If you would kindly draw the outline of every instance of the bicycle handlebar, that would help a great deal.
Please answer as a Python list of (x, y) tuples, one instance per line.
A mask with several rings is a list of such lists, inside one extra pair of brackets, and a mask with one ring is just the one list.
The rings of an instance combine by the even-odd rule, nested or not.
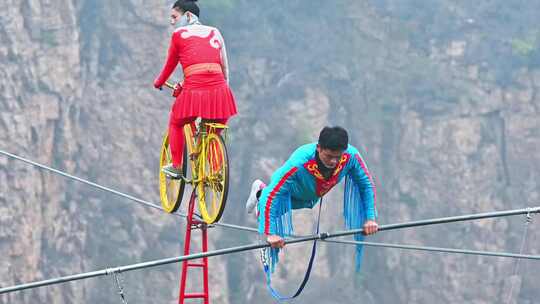
[(165, 84), (165, 86), (173, 90), (174, 90), (176, 85), (170, 82), (166, 81)]

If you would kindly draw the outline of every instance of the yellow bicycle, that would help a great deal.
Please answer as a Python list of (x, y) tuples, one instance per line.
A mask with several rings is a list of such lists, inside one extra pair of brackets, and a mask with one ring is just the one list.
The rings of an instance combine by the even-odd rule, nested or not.
[[(161, 148), (159, 182), (160, 198), (162, 206), (166, 212), (172, 213), (178, 210), (181, 204), (186, 184), (192, 185), (196, 190), (200, 215), (205, 223), (210, 224), (218, 222), (222, 215), (226, 204), (229, 182), (229, 167), (226, 147), (223, 137), (228, 127), (222, 124), (208, 122), (200, 119), (198, 123), (187, 124), (184, 128), (186, 143), (183, 156), (182, 177), (178, 179), (172, 179), (161, 171), (162, 167), (172, 162), (168, 133), (164, 136)], [(167, 87), (174, 89), (174, 84), (166, 83)], [(189, 159), (190, 171), (186, 167)]]

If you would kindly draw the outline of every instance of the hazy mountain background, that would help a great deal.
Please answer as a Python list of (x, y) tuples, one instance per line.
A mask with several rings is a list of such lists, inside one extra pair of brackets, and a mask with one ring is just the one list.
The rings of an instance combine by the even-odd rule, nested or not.
[[(352, 144), (360, 148), (377, 180), (379, 223), (387, 223), (540, 205), (540, 24), (540, 0), (488, 0), (468, 1), (434, 0), (375, 0), (291, 1), (200, 0), (202, 22), (220, 27), (227, 43), (231, 67), (231, 85), (237, 98), (239, 115), (232, 119), (229, 141), (232, 169), (231, 191), (223, 222), (254, 226), (254, 219), (244, 214), (243, 206), (251, 180), (257, 177), (267, 179), (298, 145), (314, 140), (323, 125), (341, 124), (350, 131)], [(154, 90), (151, 83), (163, 65), (171, 31), (168, 20), (171, 1), (105, 0), (4, 0), (0, 2), (0, 148), (157, 203), (158, 152), (172, 102), (168, 92)], [(0, 156), (0, 286), (5, 286), (181, 254), (184, 222), (177, 218)], [(346, 245), (320, 244), (314, 273), (303, 295), (293, 303), (539, 303), (538, 262), (522, 261), (517, 276), (513, 276), (515, 261), (507, 259), (367, 248), (361, 274), (353, 272), (353, 248)], [(519, 251), (525, 218), (517, 217), (380, 233), (370, 240), (400, 243), (498, 251)], [(266, 291), (256, 251), (211, 259), (211, 303), (274, 303)], [(0, 303), (121, 303), (111, 276), (2, 295)], [(125, 291), (130, 303), (176, 303), (180, 266), (172, 265), (123, 274)], [(309, 252), (309, 244), (289, 247), (274, 283), (281, 291), (293, 291), (303, 276)], [(217, 228), (210, 230), (211, 249), (256, 242), (256, 235)], [(342, 229), (340, 187), (327, 198), (323, 212), (323, 231)], [(537, 218), (532, 222), (524, 252), (539, 255)], [(314, 214), (305, 211), (296, 216), (298, 232), (310, 233)], [(508, 298), (512, 281), (515, 285), (512, 298)], [(193, 286), (199, 287), (195, 272)]]

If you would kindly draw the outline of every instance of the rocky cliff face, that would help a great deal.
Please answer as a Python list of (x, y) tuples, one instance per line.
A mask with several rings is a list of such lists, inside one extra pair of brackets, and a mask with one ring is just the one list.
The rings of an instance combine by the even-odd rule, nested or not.
[[(223, 221), (255, 226), (255, 221), (242, 213), (248, 184), (255, 177), (267, 178), (299, 144), (314, 140), (322, 125), (339, 124), (350, 129), (352, 143), (362, 150), (378, 182), (380, 223), (383, 223), (539, 205), (539, 101), (540, 74), (534, 62), (536, 41), (512, 28), (530, 28), (533, 12), (516, 19), (510, 7), (501, 6), (511, 23), (503, 28), (483, 1), (475, 9), (442, 1), (429, 5), (410, 3), (414, 10), (391, 1), (342, 1), (312, 7), (308, 1), (292, 1), (282, 6), (238, 0), (201, 2), (204, 20), (220, 26), (228, 44), (232, 67), (232, 82), (240, 113), (231, 123), (230, 149), (232, 168), (232, 190)], [(0, 4), (0, 148), (152, 201), (158, 201), (156, 186), (157, 157), (161, 136), (167, 123), (171, 97), (150, 87), (162, 63), (168, 42), (167, 9), (161, 3), (130, 1), (5, 1)], [(0, 156), (0, 256), (0, 279), (3, 286), (181, 254), (183, 222), (172, 217)], [(515, 282), (513, 303), (531, 303), (540, 295), (535, 287), (533, 262), (522, 262), (518, 276), (513, 277), (513, 260), (368, 248), (360, 276), (351, 268), (353, 249), (344, 245), (321, 244), (314, 276), (299, 303), (351, 303), (360, 298), (367, 303), (506, 303), (511, 283)], [(374, 238), (381, 241), (500, 251), (519, 251), (524, 218), (503, 219), (382, 233)], [(256, 252), (211, 259), (212, 300), (217, 303), (270, 303), (258, 264)], [(0, 296), (0, 303), (118, 303), (116, 288), (111, 278), (101, 278)], [(128, 300), (138, 302), (174, 302), (179, 276), (179, 265), (123, 274)], [(275, 286), (290, 291), (302, 277), (309, 245), (287, 248), (282, 270), (276, 275)], [(323, 210), (323, 230), (342, 229), (339, 188), (327, 197)], [(211, 249), (256, 241), (255, 236), (215, 228), (211, 232)], [(296, 215), (298, 232), (310, 233), (313, 213), (304, 210)], [(535, 222), (531, 224), (526, 252), (537, 254)], [(502, 64), (492, 58), (492, 52), (501, 52), (510, 64)], [(514, 48), (505, 49), (491, 29), (499, 30), (500, 41), (507, 39)]]

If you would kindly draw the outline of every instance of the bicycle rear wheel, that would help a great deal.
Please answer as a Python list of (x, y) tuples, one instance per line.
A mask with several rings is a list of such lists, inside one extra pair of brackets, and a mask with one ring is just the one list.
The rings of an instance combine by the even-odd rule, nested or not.
[[(161, 205), (166, 212), (172, 213), (177, 211), (181, 204), (185, 187), (185, 183), (183, 179), (172, 179), (167, 177), (160, 169), (172, 162), (172, 155), (170, 150), (168, 133), (166, 133), (163, 139), (160, 156), (159, 179), (159, 188)], [(187, 154), (186, 149), (184, 149), (182, 167), (182, 171), (185, 175), (187, 168)]]
[(222, 137), (214, 133), (209, 133), (206, 139), (207, 143), (204, 158), (204, 176), (203, 181), (198, 187), (199, 210), (204, 221), (208, 224), (219, 222), (225, 208), (228, 193), (229, 181), (229, 167), (226, 147)]

